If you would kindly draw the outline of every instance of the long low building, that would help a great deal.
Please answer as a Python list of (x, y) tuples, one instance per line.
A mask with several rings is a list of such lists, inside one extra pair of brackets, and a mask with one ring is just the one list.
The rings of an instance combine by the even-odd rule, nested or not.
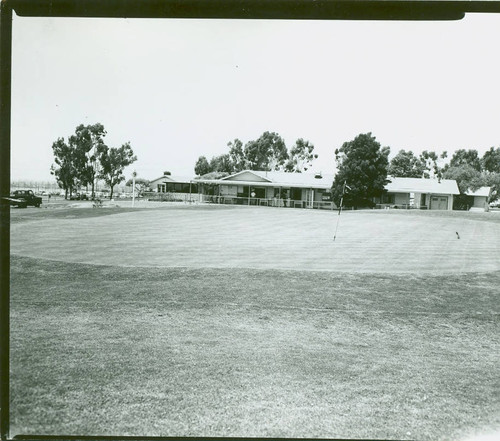
[(200, 178), (193, 181), (201, 184), (199, 188), (204, 201), (212, 201), (221, 203), (232, 204), (262, 205), (273, 206), (305, 208), (319, 208), (332, 209), (336, 207), (331, 199), (330, 190), (332, 186), (334, 175), (303, 173), (293, 173), (274, 171), (261, 171), (246, 170), (218, 179), (206, 179)]
[[(171, 199), (198, 200), (202, 202), (211, 202), (227, 204), (256, 205), (283, 207), (332, 209), (337, 207), (331, 197), (331, 189), (334, 179), (334, 174), (310, 173), (293, 173), (289, 172), (244, 170), (224, 177), (183, 177), (167, 174), (150, 182), (152, 187), (159, 196), (168, 194)], [(374, 200), (377, 208), (409, 208), (439, 210), (452, 210), (454, 197), (460, 194), (456, 180), (415, 178), (388, 177), (389, 182), (386, 186), (386, 194)], [(478, 201), (475, 205), (484, 204)]]
[(387, 207), (410, 208), (436, 210), (452, 210), (454, 196), (460, 194), (457, 184), (455, 180), (437, 179), (413, 178), (387, 177), (390, 181), (386, 186), (387, 193), (375, 201), (379, 208)]

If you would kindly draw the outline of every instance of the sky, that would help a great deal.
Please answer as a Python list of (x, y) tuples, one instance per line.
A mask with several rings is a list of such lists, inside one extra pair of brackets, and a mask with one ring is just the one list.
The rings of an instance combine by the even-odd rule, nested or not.
[(169, 170), (173, 175), (194, 176), (194, 164), (201, 154), (208, 158), (228, 152), (227, 143), (237, 138), (245, 144), (267, 131), (278, 132), (290, 150), (298, 138), (310, 140), (319, 156), (311, 171), (335, 172), (334, 151), (361, 133), (371, 132), (383, 146), (390, 146), (392, 157), (401, 149), (414, 151), (431, 150), (452, 152), (461, 148), (476, 148), (481, 155), (491, 147), (500, 145), (500, 58), (497, 51), (500, 38), (500, 14), (468, 14), (464, 20), (445, 22), (234, 20), (40, 18), (13, 17), (12, 99), (12, 180), (54, 181), (49, 169), (53, 162), (52, 143), (61, 137), (67, 139), (79, 124), (102, 123), (107, 131), (105, 144), (116, 148), (129, 141), (138, 160), (124, 171), (128, 180), (135, 169), (139, 177), (152, 180)]

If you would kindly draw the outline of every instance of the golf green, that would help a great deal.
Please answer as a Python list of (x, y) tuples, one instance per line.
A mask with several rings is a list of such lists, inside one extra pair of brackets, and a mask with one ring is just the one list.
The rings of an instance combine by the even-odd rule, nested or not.
[[(480, 222), (463, 217), (425, 216), (411, 212), (391, 213), (380, 211), (344, 212), (339, 219), (336, 211), (325, 211), (242, 207), (230, 209), (205, 210), (173, 207), (169, 209), (148, 210), (85, 218), (72, 217), (45, 219), (16, 224), (12, 228), (11, 252), (17, 255), (69, 262), (124, 266), (244, 268), (309, 270), (374, 273), (405, 273), (432, 274), (493, 271), (500, 269), (499, 250), (500, 223)], [(335, 242), (334, 236), (339, 221)]]

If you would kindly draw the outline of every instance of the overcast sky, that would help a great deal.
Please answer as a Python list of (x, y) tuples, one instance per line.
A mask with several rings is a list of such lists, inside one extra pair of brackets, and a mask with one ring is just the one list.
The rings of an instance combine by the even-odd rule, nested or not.
[(257, 138), (266, 130), (281, 134), (289, 148), (301, 137), (313, 143), (318, 155), (313, 170), (334, 173), (334, 150), (360, 133), (371, 132), (382, 145), (390, 146), (393, 155), (401, 149), (412, 149), (416, 154), (426, 149), (453, 151), (460, 148), (476, 148), (481, 154), (490, 147), (500, 145), (500, 64), (498, 50), (500, 39), (500, 14), (468, 14), (464, 20), (448, 22), (295, 21), (252, 20), (80, 19), (14, 17), (13, 31), (12, 146), (12, 179), (53, 180), (49, 172), (53, 159), (51, 145), (59, 137), (68, 138), (79, 124), (103, 123), (108, 133), (105, 140), (110, 147), (118, 147), (129, 140), (139, 160), (126, 170), (127, 179), (135, 168), (140, 177), (154, 179), (167, 170), (180, 175), (194, 175), (194, 165), (200, 154), (209, 157), (228, 152), (227, 143), (237, 137), (244, 143)]

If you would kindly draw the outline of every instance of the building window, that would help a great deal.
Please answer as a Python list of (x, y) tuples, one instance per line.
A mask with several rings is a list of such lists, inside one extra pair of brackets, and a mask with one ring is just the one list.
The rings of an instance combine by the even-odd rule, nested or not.
[(252, 193), (254, 193), (254, 196), (252, 197), (261, 198), (265, 198), (265, 188), (261, 188), (263, 187), (259, 188), (252, 188)]
[(395, 202), (395, 194), (389, 194), (385, 193), (387, 194), (383, 194), (381, 198), (381, 203), (384, 204), (394, 204)]

